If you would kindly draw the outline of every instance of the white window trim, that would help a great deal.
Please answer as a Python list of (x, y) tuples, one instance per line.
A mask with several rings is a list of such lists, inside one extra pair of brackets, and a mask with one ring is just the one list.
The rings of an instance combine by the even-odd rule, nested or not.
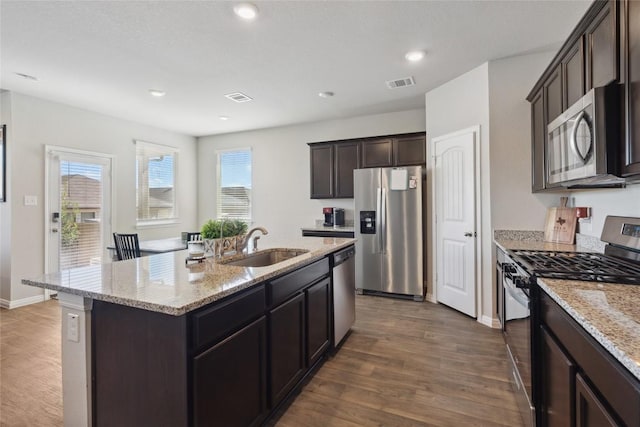
[[(174, 191), (174, 204), (173, 208), (174, 214), (173, 218), (153, 219), (138, 219), (137, 204), (136, 205), (136, 229), (144, 229), (160, 227), (168, 227), (181, 223), (179, 215), (178, 202), (179, 186), (179, 182), (178, 178), (179, 174), (179, 167), (180, 151), (177, 147), (158, 143), (139, 140), (134, 140), (133, 142), (136, 147), (135, 151), (135, 160), (137, 163), (137, 148), (138, 144), (143, 147), (149, 147), (152, 149), (165, 149), (173, 151), (175, 154), (173, 183)], [(136, 187), (135, 191), (137, 197), (138, 188)]]
[(221, 189), (221, 175), (220, 154), (231, 152), (244, 151), (249, 151), (251, 155), (251, 174), (250, 178), (251, 182), (251, 196), (249, 208), (249, 218), (247, 222), (249, 225), (253, 224), (253, 187), (254, 179), (253, 149), (249, 145), (244, 147), (239, 147), (223, 149), (219, 149), (215, 151), (216, 155), (216, 170), (215, 201), (215, 216), (219, 219), (219, 197), (218, 193)]

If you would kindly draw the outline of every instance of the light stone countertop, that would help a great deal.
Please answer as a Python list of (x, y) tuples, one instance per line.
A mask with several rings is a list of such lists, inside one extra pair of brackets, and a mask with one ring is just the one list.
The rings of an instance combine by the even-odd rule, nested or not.
[[(631, 285), (539, 278), (536, 283), (597, 341), (636, 377), (640, 380), (640, 285)], [(540, 242), (529, 242), (498, 239), (495, 244), (505, 250), (544, 250), (594, 252), (590, 249), (568, 245)]]
[(307, 227), (303, 227), (302, 230), (316, 231), (337, 232), (354, 232), (354, 227), (352, 226), (339, 226), (335, 227), (331, 226), (314, 225), (314, 226)]
[(184, 314), (269, 279), (294, 270), (318, 260), (331, 253), (354, 244), (356, 239), (342, 238), (299, 237), (280, 241), (265, 238), (260, 241), (261, 249), (278, 248), (292, 248), (310, 250), (305, 254), (270, 266), (260, 267), (243, 267), (220, 264), (213, 258), (207, 258), (203, 263), (186, 265), (187, 250), (171, 252), (128, 260), (71, 269), (31, 279), (23, 279), (21, 283), (56, 291), (177, 316)]

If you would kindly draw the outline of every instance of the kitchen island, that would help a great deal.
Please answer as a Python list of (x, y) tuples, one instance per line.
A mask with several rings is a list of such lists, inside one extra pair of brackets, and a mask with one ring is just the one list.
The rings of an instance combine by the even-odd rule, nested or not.
[(63, 394), (65, 425), (259, 425), (282, 406), (321, 361), (331, 346), (331, 254), (354, 244), (354, 239), (300, 238), (271, 245), (308, 252), (266, 267), (243, 267), (224, 264), (210, 257), (201, 263), (185, 264), (186, 250), (119, 262), (73, 269), (35, 279), (22, 280), (26, 284), (58, 291), (62, 312)]

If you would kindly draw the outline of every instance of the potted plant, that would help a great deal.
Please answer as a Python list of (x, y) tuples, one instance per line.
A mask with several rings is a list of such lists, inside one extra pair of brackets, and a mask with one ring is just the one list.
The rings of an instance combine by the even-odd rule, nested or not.
[(225, 219), (218, 220), (210, 219), (201, 227), (201, 236), (205, 244), (205, 252), (210, 255), (222, 256), (227, 252), (235, 252), (240, 248), (243, 242), (248, 226), (244, 221), (236, 219), (229, 220)]

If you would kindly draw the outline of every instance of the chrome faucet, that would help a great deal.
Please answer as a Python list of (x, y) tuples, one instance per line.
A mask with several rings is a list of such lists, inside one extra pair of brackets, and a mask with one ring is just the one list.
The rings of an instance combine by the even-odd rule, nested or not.
[(248, 231), (246, 235), (242, 246), (242, 250), (248, 249), (246, 250), (249, 251), (248, 246), (249, 241), (252, 240), (251, 251), (253, 251), (257, 250), (257, 242), (260, 237), (261, 236), (256, 236), (252, 238), (251, 237), (254, 232), (259, 231), (264, 235), (268, 235), (268, 231), (263, 227), (259, 226), (253, 228)]

